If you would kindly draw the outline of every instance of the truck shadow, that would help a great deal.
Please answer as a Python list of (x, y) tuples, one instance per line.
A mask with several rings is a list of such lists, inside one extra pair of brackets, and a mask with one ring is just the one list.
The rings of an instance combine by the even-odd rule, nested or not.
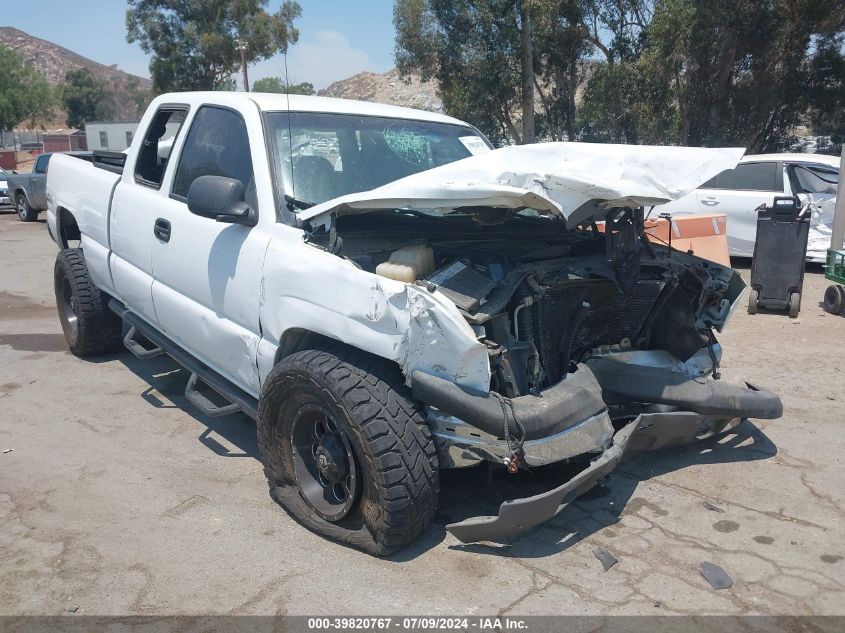
[(252, 420), (244, 414), (230, 415), (217, 418), (204, 415), (186, 400), (184, 392), (190, 373), (167, 356), (159, 356), (151, 359), (141, 360), (126, 352), (122, 352), (114, 355), (100, 357), (104, 360), (118, 360), (149, 386), (139, 396), (152, 406), (159, 409), (180, 409), (206, 428), (198, 436), (199, 441), (211, 451), (223, 457), (245, 457), (258, 458), (258, 452), (255, 426)]
[[(777, 447), (762, 431), (747, 419), (730, 432), (686, 446), (628, 455), (606, 481), (570, 504), (557, 517), (502, 544), (456, 544), (449, 547), (458, 550), (493, 555), (532, 558), (549, 556), (565, 550), (594, 534), (617, 523), (624, 512), (634, 512), (646, 506), (658, 519), (669, 512), (633, 495), (641, 482), (692, 466), (762, 460), (777, 455)], [(401, 562), (413, 560), (441, 543), (446, 537), (445, 525), (475, 516), (496, 515), (502, 502), (543, 492), (569, 479), (584, 467), (583, 463), (551, 466), (511, 475), (502, 468), (481, 465), (470, 468), (440, 471), (440, 507), (431, 524), (416, 542), (386, 559)], [(243, 414), (214, 418), (201, 414), (184, 398), (184, 390), (189, 374), (166, 355), (142, 361), (124, 352), (90, 359), (95, 362), (120, 361), (148, 386), (139, 396), (152, 406), (161, 409), (181, 409), (204, 427), (197, 440), (220, 457), (258, 458), (256, 431), (253, 421)], [(264, 481), (256, 481), (255, 485), (264, 487)]]

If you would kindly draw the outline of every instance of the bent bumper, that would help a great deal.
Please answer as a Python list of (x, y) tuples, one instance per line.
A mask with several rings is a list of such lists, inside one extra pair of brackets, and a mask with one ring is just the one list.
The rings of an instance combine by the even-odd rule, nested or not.
[(609, 405), (634, 402), (671, 405), (687, 411), (691, 411), (702, 415), (729, 418), (744, 418), (777, 419), (783, 415), (782, 402), (777, 395), (748, 383), (744, 386), (731, 384), (705, 377), (694, 378), (664, 369), (618, 361), (609, 356), (589, 359), (586, 362), (601, 385), (604, 399)]
[(564, 484), (544, 493), (530, 497), (508, 501), (501, 504), (498, 516), (488, 516), (474, 517), (461, 522), (447, 525), (446, 529), (464, 543), (483, 541), (494, 541), (511, 536), (540, 524), (555, 516), (578, 496), (586, 492), (616, 467), (623, 456), (639, 423), (639, 418), (624, 427), (614, 436), (612, 445), (607, 449), (587, 468)]
[(464, 543), (483, 541), (496, 541), (513, 536), (538, 525), (556, 516), (570, 503), (593, 487), (601, 479), (608, 475), (628, 452), (655, 450), (669, 446), (682, 445), (726, 430), (740, 422), (739, 418), (729, 419), (709, 417), (690, 412), (677, 411), (662, 413), (643, 413), (630, 422), (614, 435), (612, 445), (608, 448), (584, 470), (562, 485), (535, 496), (507, 501), (501, 504), (498, 515), (474, 517), (461, 522), (447, 525), (446, 529)]
[(474, 393), (464, 390), (453, 382), (419, 371), (413, 372), (411, 385), (414, 397), (422, 402), (494, 436), (501, 436), (511, 418), (519, 422), (525, 432), (524, 440), (534, 440), (548, 437), (572, 427), (607, 410), (601, 394), (601, 388), (591, 370), (586, 365), (580, 364), (575, 372), (568, 374), (565, 379), (537, 394), (506, 398), (493, 393)]

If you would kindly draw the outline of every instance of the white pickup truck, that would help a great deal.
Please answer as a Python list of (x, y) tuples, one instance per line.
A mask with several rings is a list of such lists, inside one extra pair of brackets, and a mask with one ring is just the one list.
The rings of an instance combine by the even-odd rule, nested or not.
[(272, 497), (305, 526), (330, 538), (382, 556), (415, 540), (436, 512), (440, 470), (489, 462), (514, 471), (575, 459), (584, 467), (572, 480), (550, 483), (548, 492), (502, 503), (498, 516), (472, 518), (446, 526), (462, 542), (503, 539), (550, 518), (612, 469), (627, 450), (647, 450), (721, 432), (745, 417), (778, 418), (783, 410), (778, 396), (750, 385), (733, 385), (717, 380), (721, 351), (713, 331), (720, 331), (745, 285), (731, 269), (644, 240), (644, 208), (679, 197), (738, 161), (743, 151), (554, 143), (494, 150), (476, 129), (448, 116), (381, 105), (315, 97), (214, 92), (162, 95), (151, 104), (126, 155), (97, 153), (92, 164), (56, 154), (47, 181), (49, 231), (61, 248), (55, 264), (55, 290), (61, 323), (71, 351), (81, 357), (125, 347), (141, 358), (167, 353), (190, 372), (185, 397), (208, 416), (243, 412), (257, 421), (259, 448)]

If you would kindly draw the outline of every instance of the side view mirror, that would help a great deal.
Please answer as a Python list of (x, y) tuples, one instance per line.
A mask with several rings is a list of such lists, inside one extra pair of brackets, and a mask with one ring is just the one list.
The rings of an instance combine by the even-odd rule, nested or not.
[(214, 219), (219, 222), (255, 226), (257, 222), (257, 216), (255, 212), (245, 201), (245, 193), (243, 184), (238, 180), (222, 176), (212, 175), (206, 175), (196, 178), (190, 186), (187, 195), (187, 204), (189, 211), (197, 215)]

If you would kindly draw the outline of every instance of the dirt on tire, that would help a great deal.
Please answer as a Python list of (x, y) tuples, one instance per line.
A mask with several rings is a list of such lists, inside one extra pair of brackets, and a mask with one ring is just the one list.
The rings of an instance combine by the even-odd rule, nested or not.
[[(377, 556), (387, 555), (412, 542), (423, 532), (435, 513), (439, 494), (438, 464), (435, 446), (421, 407), (412, 397), (397, 366), (363, 352), (340, 346), (296, 352), (281, 361), (268, 376), (262, 389), (257, 426), (259, 453), (273, 498), (303, 525), (329, 539), (355, 547)], [(292, 408), (310, 399), (320, 399), (322, 405), (329, 408), (348, 436), (362, 473), (363, 485), (357, 505), (341, 521), (331, 522), (319, 517), (300, 494), (294, 471), (289, 431)]]
[[(82, 357), (110, 352), (122, 348), (122, 320), (108, 308), (109, 296), (94, 285), (90, 278), (82, 249), (61, 249), (57, 256), (54, 268), (54, 286), (60, 322), (70, 350), (74, 355)], [(74, 301), (76, 321), (75, 328), (65, 311), (65, 282), (69, 286), (69, 290)]]

